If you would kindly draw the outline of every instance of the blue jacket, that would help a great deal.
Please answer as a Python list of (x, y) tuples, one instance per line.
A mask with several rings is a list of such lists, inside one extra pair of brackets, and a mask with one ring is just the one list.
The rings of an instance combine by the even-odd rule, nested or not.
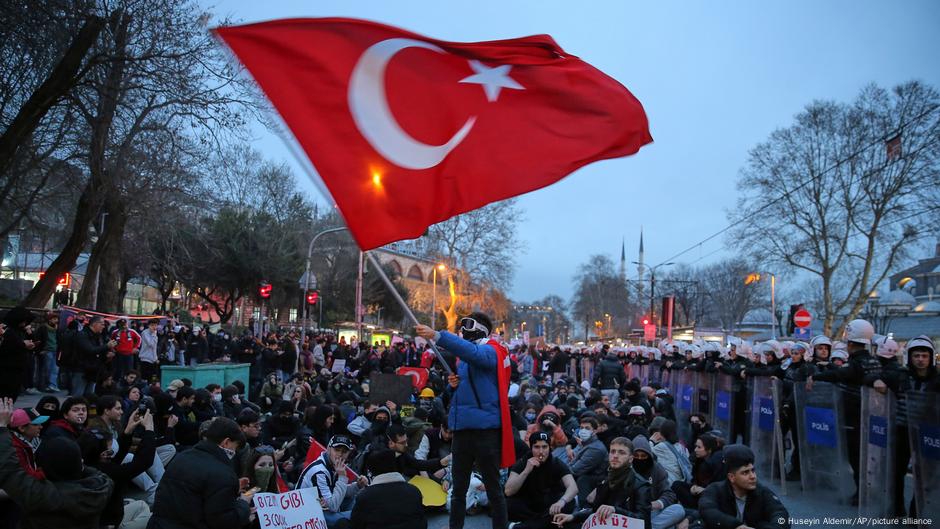
[[(493, 347), (484, 343), (476, 343), (468, 341), (446, 331), (441, 331), (437, 344), (452, 353), (460, 359), (457, 371), (460, 382), (451, 400), (448, 421), (451, 430), (488, 429), (500, 428), (500, 409), (497, 379), (497, 354)], [(476, 387), (476, 396), (472, 388)], [(479, 396), (479, 405), (476, 403)]]

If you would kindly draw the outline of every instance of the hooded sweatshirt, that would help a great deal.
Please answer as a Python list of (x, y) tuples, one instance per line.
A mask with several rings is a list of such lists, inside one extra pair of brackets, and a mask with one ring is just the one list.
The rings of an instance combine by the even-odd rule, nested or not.
[(634, 446), (634, 453), (640, 451), (644, 452), (649, 456), (648, 460), (652, 462), (652, 466), (647, 472), (641, 472), (637, 467), (635, 457), (634, 460), (634, 470), (643, 478), (647, 479), (651, 486), (651, 495), (652, 501), (661, 501), (663, 509), (677, 502), (677, 495), (671, 488), (672, 480), (666, 470), (658, 463), (656, 454), (653, 450), (649, 441), (646, 436), (636, 436), (632, 441)]
[(111, 480), (101, 472), (90, 467), (85, 467), (78, 479), (56, 480), (38, 480), (26, 473), (20, 465), (12, 444), (9, 431), (5, 428), (0, 428), (0, 485), (25, 512), (21, 525), (24, 529), (35, 529), (55, 527), (65, 527), (77, 529), (98, 529), (101, 515), (109, 499), (113, 488)]
[[(542, 423), (545, 414), (552, 413), (560, 417), (558, 409), (551, 405), (543, 407), (534, 424), (528, 426), (527, 430), (526, 439), (527, 444), (531, 434), (544, 429)], [(551, 433), (551, 448), (557, 448), (567, 445), (568, 439), (561, 426), (561, 424), (557, 424), (555, 429)]]

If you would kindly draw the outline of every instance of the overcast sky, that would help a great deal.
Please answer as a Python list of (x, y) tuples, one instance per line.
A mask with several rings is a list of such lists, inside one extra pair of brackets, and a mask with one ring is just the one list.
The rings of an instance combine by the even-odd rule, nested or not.
[[(481, 41), (548, 33), (565, 49), (622, 82), (645, 105), (654, 142), (632, 157), (599, 162), (585, 167), (553, 186), (521, 197), (526, 219), (518, 231), (527, 248), (520, 255), (510, 298), (529, 302), (552, 292), (570, 298), (574, 271), (591, 254), (604, 253), (619, 261), (621, 238), (626, 240), (628, 262), (636, 260), (639, 232), (643, 225), (647, 264), (656, 265), (727, 226), (726, 211), (735, 204), (737, 176), (749, 149), (779, 127), (787, 126), (804, 105), (815, 99), (851, 100), (870, 81), (887, 87), (914, 78), (940, 87), (940, 2), (928, 0), (906, 2), (789, 0), (781, 2), (670, 2), (594, 1), (580, 3), (545, 1), (284, 1), (229, 0), (206, 4), (212, 11), (246, 23), (286, 17), (346, 16), (383, 22), (447, 41)], [(259, 128), (256, 147), (269, 158), (286, 161), (294, 167), (304, 187), (315, 199), (324, 202), (279, 138)], [(702, 265), (726, 255), (720, 236), (677, 260)], [(627, 264), (630, 277), (636, 276), (636, 266)]]

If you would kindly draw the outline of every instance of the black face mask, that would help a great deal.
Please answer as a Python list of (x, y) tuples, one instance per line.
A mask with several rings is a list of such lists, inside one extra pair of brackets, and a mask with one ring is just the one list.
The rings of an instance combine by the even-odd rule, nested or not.
[(651, 457), (646, 459), (642, 460), (635, 458), (632, 463), (632, 467), (639, 473), (645, 476), (648, 476), (654, 464), (654, 461)]
[(461, 333), (463, 338), (469, 341), (476, 342), (476, 341), (487, 337), (486, 333), (482, 331), (472, 331), (462, 330)]

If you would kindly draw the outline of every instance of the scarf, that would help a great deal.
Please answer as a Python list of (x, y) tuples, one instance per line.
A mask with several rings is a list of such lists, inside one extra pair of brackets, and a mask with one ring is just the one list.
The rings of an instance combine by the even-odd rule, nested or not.
[(632, 476), (632, 466), (624, 466), (619, 469), (609, 468), (607, 481), (609, 489), (618, 489), (623, 487), (626, 483), (628, 478)]
[(509, 388), (511, 372), (511, 364), (507, 350), (497, 340), (491, 339), (485, 342), (494, 349), (497, 355), (497, 378), (499, 397), (501, 432), (501, 455), (500, 468), (510, 468), (515, 462), (515, 434), (510, 416), (509, 395)]
[(23, 443), (31, 448), (34, 454), (38, 449), (41, 442), (41, 438), (37, 436), (31, 439), (24, 436), (17, 431), (12, 431), (12, 434)]

